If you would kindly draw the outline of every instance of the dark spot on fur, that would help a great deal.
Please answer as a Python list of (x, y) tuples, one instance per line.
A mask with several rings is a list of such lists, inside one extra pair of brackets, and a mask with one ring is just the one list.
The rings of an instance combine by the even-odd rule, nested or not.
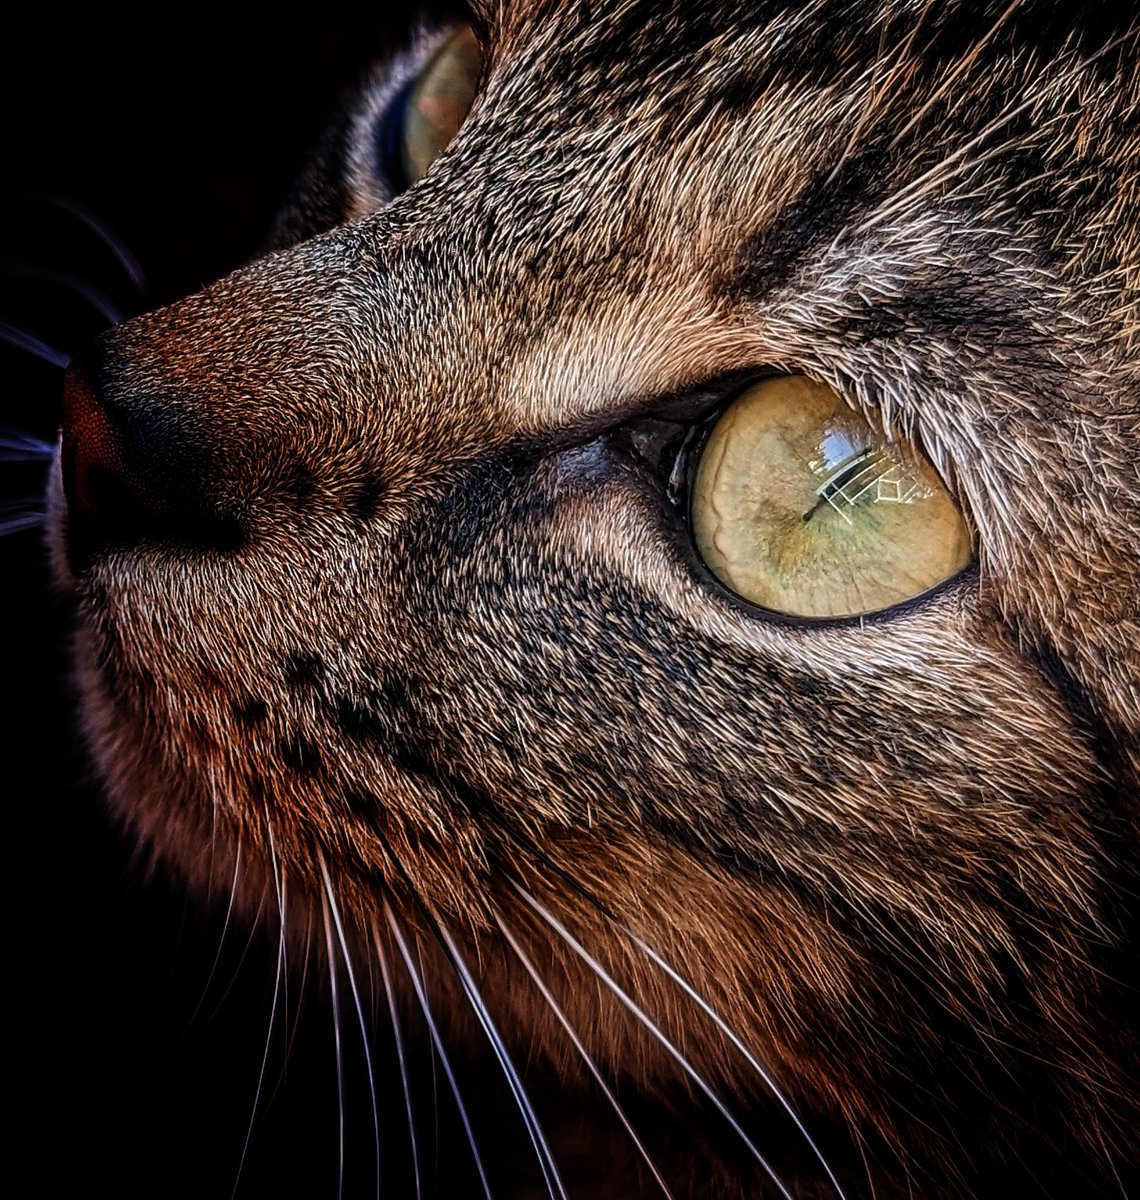
[(314, 686), (324, 678), (326, 670), (323, 660), (317, 655), (312, 653), (296, 652), (286, 658), (284, 668), (286, 682), (295, 687)]
[(383, 713), (358, 700), (345, 696), (337, 699), (333, 708), (333, 719), (338, 728), (349, 737), (357, 741), (382, 741), (391, 734), (391, 728)]
[(693, 838), (693, 828), (690, 822), (680, 820), (664, 811), (655, 798), (645, 797), (641, 805), (641, 816), (647, 827), (661, 834), (669, 842), (675, 845), (689, 845)]
[(241, 724), (248, 726), (254, 726), (264, 721), (268, 713), (268, 705), (265, 700), (257, 698), (250, 699), (234, 706), (234, 715)]
[(747, 238), (739, 254), (737, 266), (723, 283), (722, 290), (728, 295), (757, 300), (782, 287), (789, 285), (814, 251), (827, 245), (845, 227), (891, 190), (893, 174), (888, 171), (885, 155), (873, 147), (867, 147), (844, 163), (832, 179), (829, 167), (821, 167), (796, 200), (787, 205), (771, 223)]
[(294, 460), (283, 472), (279, 487), (280, 493), (295, 505), (300, 506), (311, 500), (317, 489), (316, 479), (312, 470), (307, 464), (299, 460)]
[(995, 286), (992, 269), (980, 262), (975, 274), (966, 262), (958, 269), (943, 271), (915, 280), (885, 303), (868, 301), (840, 325), (840, 331), (863, 342), (904, 338), (909, 346), (917, 339), (935, 337), (949, 346), (960, 343), (964, 335), (984, 330), (987, 340), (999, 346), (1020, 372), (1032, 357), (1036, 366), (1044, 336), (1033, 328), (1029, 315), (1033, 310), (1032, 298), (1012, 288), (1005, 290)]
[(409, 695), (405, 681), (393, 676), (384, 679), (380, 685), (378, 691), (385, 703), (394, 708), (406, 706), (409, 702)]
[(417, 739), (406, 739), (394, 744), (389, 751), (393, 762), (400, 771), (412, 777), (438, 783), (438, 777), (433, 759), (428, 748)]
[(385, 676), (381, 668), (375, 672), (379, 680), (377, 686), (368, 692), (338, 696), (330, 707), (330, 717), (339, 730), (356, 741), (388, 741), (394, 739), (405, 739), (405, 730), (414, 727), (417, 717), (411, 706), (405, 681), (394, 676)]
[[(493, 510), (508, 502), (516, 505), (515, 511), (520, 517), (525, 511), (535, 522), (551, 511), (548, 498), (543, 494), (531, 495), (517, 483), (534, 470), (541, 457), (532, 446), (521, 443), (471, 460), (452, 486), (424, 512), (418, 526), (423, 542), (422, 558), (417, 558), (417, 573), (430, 570), (432, 562), (468, 558), (487, 530), (489, 509)], [(448, 554), (440, 555), (441, 538), (446, 538)]]
[(351, 496), (348, 505), (349, 511), (359, 521), (366, 522), (374, 518), (387, 494), (386, 484), (380, 479), (374, 476), (361, 484)]
[(826, 695), (833, 690), (827, 687), (814, 677), (807, 674), (793, 674), (789, 672), (784, 677), (784, 685), (798, 696), (806, 698), (815, 698)]
[(324, 764), (321, 754), (311, 742), (299, 735), (291, 738), (282, 740), (279, 744), (279, 751), (284, 762), (289, 768), (302, 774), (313, 775), (323, 771)]
[[(1115, 723), (1097, 702), (1097, 697), (1083, 686), (1057, 650), (1050, 646), (1046, 637), (1033, 621), (1018, 618), (1013, 624), (1021, 651), (1033, 661), (1061, 702), (1075, 726), (1092, 746), (1097, 760), (1108, 768), (1109, 774), (1096, 781), (1096, 786), (1106, 797), (1114, 794), (1117, 788), (1124, 793), (1131, 770), (1124, 750), (1132, 740), (1129, 731)], [(1129, 810), (1122, 796), (1104, 805), (1105, 810), (1121, 815)]]
[(375, 794), (358, 792), (352, 789), (345, 789), (340, 795), (345, 807), (354, 814), (362, 818), (370, 825), (384, 808), (382, 801)]

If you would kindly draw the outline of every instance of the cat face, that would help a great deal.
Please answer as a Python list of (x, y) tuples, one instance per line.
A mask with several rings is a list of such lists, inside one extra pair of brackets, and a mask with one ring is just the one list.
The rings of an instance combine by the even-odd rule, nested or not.
[[(1136, 348), (1136, 29), (1104, 16), (1102, 29), (1028, 3), (979, 19), (932, 5), (510, 4), (477, 9), (471, 30), (440, 29), (376, 77), (332, 132), (282, 217), (272, 252), (194, 296), (113, 330), (71, 366), (53, 521), (56, 571), (78, 598), (77, 664), (86, 733), (116, 813), (197, 889), (233, 872), (247, 912), (274, 911), (297, 942), (336, 925), (348, 961), (402, 965), (397, 986), (476, 1038), (466, 963), (480, 960), (482, 998), (512, 1053), (556, 1065), (568, 1089), (590, 1082), (568, 1024), (602, 1075), (642, 1097), (676, 1099), (683, 1081), (756, 1115), (772, 1105), (758, 1062), (791, 1106), (872, 1145), (874, 1187), (887, 1196), (914, 1170), (924, 1192), (1007, 1185), (1006, 1131), (1059, 1160), (1073, 1138), (1086, 1171), (1126, 1159), (1137, 1080), (1120, 1065), (1131, 1034), (1119, 984), (1140, 762)], [(764, 1128), (726, 1168), (745, 1190), (770, 1178)], [(688, 1164), (671, 1186), (709, 1187), (717, 1166)], [(806, 1190), (828, 1177), (815, 1158), (789, 1170)]]

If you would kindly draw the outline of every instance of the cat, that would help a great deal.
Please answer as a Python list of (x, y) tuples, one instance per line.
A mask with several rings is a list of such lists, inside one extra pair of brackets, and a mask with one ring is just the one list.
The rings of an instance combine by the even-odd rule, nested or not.
[[(345, 1015), (378, 1043), (391, 1010), (406, 1082), (375, 1102), (387, 1128), (408, 1109), (410, 1175), (362, 1171), (383, 1194), (414, 1195), (434, 1179), (454, 1195), (976, 1196), (1129, 1194), (1137, 1173), (1136, 833), (1140, 764), (1140, 371), (1138, 367), (1139, 23), (1134, 12), (1029, 0), (1001, 3), (472, 3), (468, 21), (428, 27), (348, 102), (291, 194), (265, 254), (200, 292), (111, 329), (70, 364), (49, 524), (54, 573), (76, 609), (75, 670), (84, 733), (115, 818), (195, 894), (214, 894), (281, 939), (282, 959), (317, 957)], [(443, 1167), (411, 1148), (428, 1070), (456, 1128)]]

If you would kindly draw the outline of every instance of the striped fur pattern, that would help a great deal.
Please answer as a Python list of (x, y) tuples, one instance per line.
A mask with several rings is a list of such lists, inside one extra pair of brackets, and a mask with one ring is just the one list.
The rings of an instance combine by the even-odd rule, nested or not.
[[(422, 181), (403, 191), (378, 165), (377, 138), (396, 95), (448, 31), (430, 27), (344, 109), (282, 215), (271, 252), (200, 293), (112, 330), (71, 368), (64, 454), (100, 454), (135, 497), (125, 504), (53, 496), (56, 569), (77, 600), (76, 666), (85, 730), (115, 815), (198, 890), (232, 878), (246, 915), (280, 925), (296, 959), (310, 945), (362, 991), (385, 977), (410, 1029), (422, 988), (445, 1043), (489, 1060), (488, 1021), (520, 1068), (543, 1134), (475, 1132), (494, 1195), (973, 1197), (1120, 1195), (1136, 1177), (1140, 1099), (1135, 991), (1140, 712), (1140, 29), (1130, 6), (912, 0), (572, 0), (485, 0), (472, 6), (485, 74), (468, 120)], [(876, 426), (922, 444), (974, 529), (977, 562), (929, 597), (869, 618), (806, 624), (755, 611), (702, 569), (668, 479), (686, 433), (759, 373), (795, 371), (830, 384)]]

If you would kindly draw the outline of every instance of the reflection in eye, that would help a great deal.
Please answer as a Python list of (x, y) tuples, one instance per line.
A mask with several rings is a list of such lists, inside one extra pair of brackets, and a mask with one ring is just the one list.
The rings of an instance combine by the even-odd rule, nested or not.
[(909, 504), (932, 497), (931, 488), (903, 457), (899, 451), (886, 444), (873, 444), (867, 436), (871, 432), (869, 426), (864, 430), (828, 429), (821, 439), (821, 457), (808, 462), (809, 470), (823, 481), (815, 492), (819, 498), (810, 510), (804, 514), (804, 521), (810, 520), (824, 503), (829, 504), (850, 525), (856, 520), (850, 513), (858, 504), (868, 502)]
[(696, 547), (716, 577), (746, 600), (781, 613), (809, 617), (839, 617), (878, 611), (919, 595), (961, 570), (971, 560), (971, 540), (966, 523), (929, 462), (910, 444), (887, 441), (830, 389), (798, 375), (766, 379), (746, 391), (721, 414), (702, 451), (691, 491), (691, 522)]

